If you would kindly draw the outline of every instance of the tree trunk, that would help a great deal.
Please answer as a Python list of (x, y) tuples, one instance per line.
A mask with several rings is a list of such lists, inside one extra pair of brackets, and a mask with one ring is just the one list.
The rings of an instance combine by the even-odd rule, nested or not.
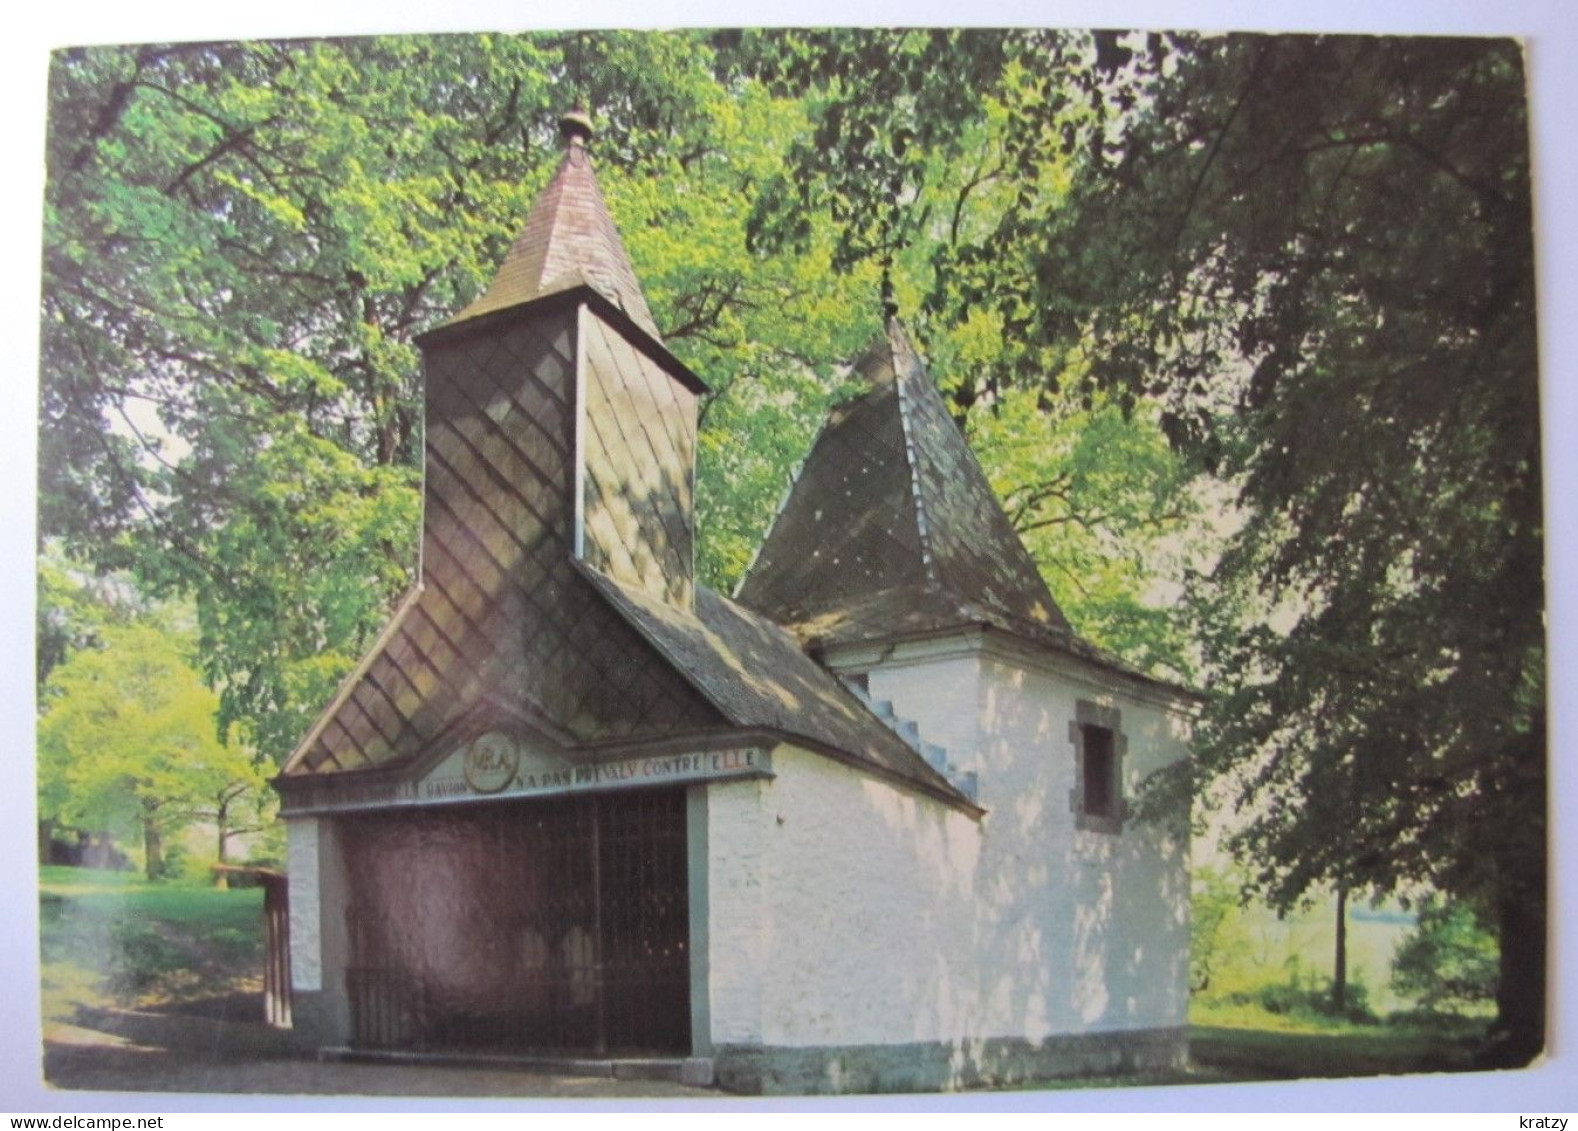
[[(229, 835), (228, 822), (228, 802), (222, 798), (218, 803), (216, 811), (217, 845), (217, 863), (223, 865), (227, 863), (227, 851)], [(229, 889), (228, 873), (221, 870), (216, 872), (215, 886), (221, 889)]]
[(164, 873), (164, 863), (162, 847), (162, 835), (155, 820), (151, 814), (144, 813), (143, 828), (145, 855), (145, 873), (148, 880), (153, 881), (162, 877)]
[(1345, 1012), (1347, 1003), (1346, 986), (1347, 974), (1346, 935), (1346, 917), (1347, 889), (1345, 885), (1339, 885), (1337, 890), (1336, 935), (1332, 992), (1332, 1003), (1334, 1011), (1338, 1014)]
[(1541, 710), (1521, 752), (1522, 778), (1516, 782), (1525, 819), (1519, 827), (1508, 831), (1497, 852), (1495, 909), (1499, 948), (1496, 1041), (1485, 1059), (1490, 1067), (1517, 1067), (1527, 1064), (1544, 1050), (1546, 1029), (1548, 869), (1545, 815), (1547, 811), (1545, 764), (1546, 751), (1544, 717)]

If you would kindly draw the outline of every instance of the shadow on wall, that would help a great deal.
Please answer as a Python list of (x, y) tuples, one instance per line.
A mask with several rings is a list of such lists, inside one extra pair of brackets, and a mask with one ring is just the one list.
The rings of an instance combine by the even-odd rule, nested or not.
[[(988, 665), (982, 696), (983, 731), (998, 736), (982, 748), (980, 769), (987, 836), (979, 867), (979, 948), (984, 1032), (1042, 1040), (1056, 1035), (1180, 1026), (1185, 1022), (1190, 905), (1187, 827), (1165, 828), (1128, 819), (1117, 833), (1077, 830), (1069, 801), (1075, 785), (1074, 750), (1067, 731), (1079, 691), (1044, 674)], [(1118, 701), (1130, 752), (1123, 765), (1123, 795), (1132, 799), (1146, 775), (1182, 745), (1182, 724), (1168, 713), (1130, 701)]]

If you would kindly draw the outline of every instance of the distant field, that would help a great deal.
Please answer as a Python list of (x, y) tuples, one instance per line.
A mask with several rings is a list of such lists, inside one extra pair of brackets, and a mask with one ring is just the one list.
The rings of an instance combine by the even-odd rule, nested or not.
[[(1327, 899), (1305, 912), (1295, 912), (1282, 919), (1264, 907), (1252, 906), (1239, 912), (1243, 927), (1242, 940), (1213, 995), (1270, 983), (1286, 983), (1293, 978), (1327, 980), (1333, 976), (1336, 938), (1335, 899)], [(1393, 954), (1415, 925), (1413, 915), (1395, 908), (1378, 909), (1349, 905), (1347, 939), (1348, 982), (1365, 986), (1369, 1007), (1381, 1015), (1410, 1007), (1412, 1003), (1394, 995), (1389, 986)]]

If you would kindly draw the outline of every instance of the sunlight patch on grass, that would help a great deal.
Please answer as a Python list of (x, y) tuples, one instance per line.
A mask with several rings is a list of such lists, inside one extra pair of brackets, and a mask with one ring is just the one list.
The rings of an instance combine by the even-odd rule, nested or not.
[(150, 884), (136, 874), (47, 866), (40, 873), (40, 943), (42, 1003), (45, 1019), (69, 1020), (77, 1007), (142, 1006), (221, 994), (251, 987), (260, 977), (263, 947), (262, 894), (261, 889), (223, 890), (191, 883)]

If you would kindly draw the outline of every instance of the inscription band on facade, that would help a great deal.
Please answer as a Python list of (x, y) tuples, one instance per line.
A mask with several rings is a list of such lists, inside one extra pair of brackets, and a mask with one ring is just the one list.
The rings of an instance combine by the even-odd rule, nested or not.
[(532, 770), (521, 766), (503, 785), (479, 789), (469, 778), (476, 775), (440, 773), (418, 781), (397, 781), (359, 784), (326, 782), (307, 795), (284, 798), (281, 811), (287, 816), (376, 808), (557, 795), (635, 787), (772, 776), (771, 752), (758, 747), (628, 759), (613, 762)]

